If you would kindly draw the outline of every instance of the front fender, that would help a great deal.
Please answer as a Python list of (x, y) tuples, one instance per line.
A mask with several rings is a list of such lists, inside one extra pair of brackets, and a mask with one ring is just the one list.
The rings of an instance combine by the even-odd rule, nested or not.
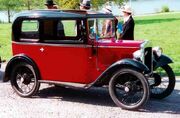
[(117, 71), (118, 69), (125, 68), (131, 68), (135, 69), (140, 72), (146, 74), (150, 72), (150, 71), (147, 66), (138, 61), (131, 59), (122, 59), (124, 60), (120, 60), (114, 63), (103, 72), (96, 80), (96, 81), (91, 84), (92, 85), (98, 86), (104, 84), (102, 85), (107, 84), (108, 84), (111, 77), (112, 77), (113, 73)]
[(33, 69), (37, 69), (35, 70), (39, 73), (37, 66), (33, 60), (27, 56), (23, 54), (20, 54), (13, 56), (7, 64), (5, 70), (5, 75), (3, 79), (3, 82), (5, 82), (9, 81), (10, 78), (9, 77), (14, 65), (19, 63), (24, 62), (30, 64), (35, 68)]
[(155, 59), (154, 60), (153, 65), (154, 63), (154, 70), (158, 68), (159, 67), (161, 67), (170, 63), (173, 63), (172, 59), (165, 55), (161, 55), (159, 58)]

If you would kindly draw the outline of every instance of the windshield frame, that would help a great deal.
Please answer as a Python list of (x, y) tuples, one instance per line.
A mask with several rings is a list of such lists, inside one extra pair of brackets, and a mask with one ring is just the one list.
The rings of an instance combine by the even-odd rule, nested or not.
[[(105, 39), (114, 38), (116, 36), (115, 27), (115, 22), (113, 18), (90, 18), (86, 21), (88, 21), (88, 37), (91, 39), (95, 39), (96, 38), (101, 39)], [(99, 27), (99, 22), (98, 21), (100, 20), (105, 20), (103, 21), (107, 20), (111, 20), (112, 22), (112, 29), (111, 30), (115, 29), (114, 30), (114, 31), (112, 35), (108, 37), (104, 37), (98, 36), (99, 33), (100, 35), (99, 30), (100, 32)], [(92, 27), (90, 28), (89, 20), (90, 21), (94, 21), (94, 23)], [(91, 28), (94, 28), (94, 33), (91, 33)], [(103, 25), (102, 23), (101, 26)], [(96, 34), (97, 36), (95, 37)], [(101, 32), (102, 34), (102, 31)], [(91, 35), (92, 34), (94, 35)]]

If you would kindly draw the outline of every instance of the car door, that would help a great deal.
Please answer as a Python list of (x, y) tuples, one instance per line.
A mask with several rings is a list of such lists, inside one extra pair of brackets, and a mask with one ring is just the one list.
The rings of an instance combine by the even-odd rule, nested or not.
[(84, 43), (84, 40), (79, 26), (81, 21), (73, 20), (61, 20), (53, 21), (46, 20), (48, 21), (44, 21), (44, 29), (42, 39), (42, 44), (39, 48), (40, 55), (39, 56), (39, 64), (41, 75), (43, 80), (57, 81), (68, 82), (87, 83), (91, 82), (88, 79), (88, 70), (89, 64), (88, 60), (91, 53), (91, 47)]

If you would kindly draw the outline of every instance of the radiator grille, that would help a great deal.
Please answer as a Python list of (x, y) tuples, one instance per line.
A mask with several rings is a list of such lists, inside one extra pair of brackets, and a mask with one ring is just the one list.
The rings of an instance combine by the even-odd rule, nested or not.
[(153, 61), (152, 56), (152, 47), (147, 47), (146, 49), (145, 47), (144, 54), (144, 63), (149, 69), (151, 73), (153, 70), (153, 63), (152, 59)]

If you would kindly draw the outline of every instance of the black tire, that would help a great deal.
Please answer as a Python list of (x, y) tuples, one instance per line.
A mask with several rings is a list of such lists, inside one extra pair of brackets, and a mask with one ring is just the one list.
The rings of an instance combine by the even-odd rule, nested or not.
[(30, 97), (36, 94), (39, 89), (40, 85), (40, 83), (38, 81), (39, 77), (37, 73), (38, 72), (35, 72), (33, 67), (29, 64), (25, 63), (21, 63), (16, 65), (15, 65), (10, 76), (10, 80), (11, 84), (12, 87), (19, 96), (24, 97)]
[[(175, 85), (175, 80), (176, 82), (175, 75), (172, 69), (169, 65), (165, 65), (165, 66), (160, 67), (155, 70), (156, 71), (154, 75), (154, 78), (155, 76), (157, 80), (155, 81), (160, 81), (158, 85), (152, 86), (151, 87), (151, 97), (157, 99), (162, 99), (168, 96), (173, 92)], [(161, 80), (158, 80), (159, 79)]]
[[(115, 73), (112, 77), (109, 83), (109, 92), (111, 97), (115, 104), (123, 109), (132, 110), (136, 110), (140, 108), (148, 101), (150, 92), (149, 89), (149, 85), (147, 79), (139, 72), (132, 69), (121, 69)], [(138, 97), (138, 93), (143, 95)]]

